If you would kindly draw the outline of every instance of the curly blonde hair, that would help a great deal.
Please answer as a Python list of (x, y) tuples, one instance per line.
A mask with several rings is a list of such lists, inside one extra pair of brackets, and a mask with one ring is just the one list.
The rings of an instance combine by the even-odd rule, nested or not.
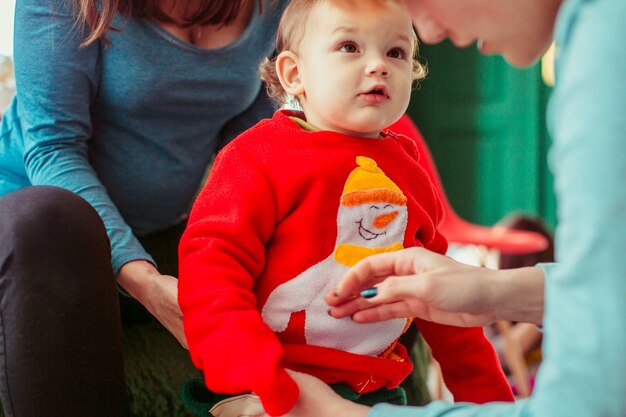
[[(276, 58), (282, 51), (292, 51), (296, 50), (304, 35), (304, 30), (307, 21), (314, 6), (324, 0), (292, 0), (285, 9), (280, 21), (276, 36), (275, 55), (271, 58), (265, 58), (259, 66), (259, 73), (263, 81), (265, 82), (268, 95), (277, 102), (281, 106), (289, 102), (291, 98), (285, 91), (280, 82), (276, 69)], [(413, 66), (412, 71), (414, 81), (418, 81), (424, 79), (427, 73), (427, 66), (419, 61), (419, 51), (418, 40), (414, 31), (412, 37), (413, 54), (412, 61)]]

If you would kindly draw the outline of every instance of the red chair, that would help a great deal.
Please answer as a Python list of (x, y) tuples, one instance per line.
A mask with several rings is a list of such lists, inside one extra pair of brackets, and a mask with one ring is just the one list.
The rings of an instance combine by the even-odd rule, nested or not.
[(430, 176), (438, 191), (445, 209), (445, 216), (440, 227), (441, 233), (448, 239), (449, 243), (463, 245), (467, 244), (484, 246), (489, 249), (495, 249), (502, 253), (519, 254), (525, 254), (539, 252), (545, 250), (549, 244), (547, 238), (536, 232), (516, 230), (497, 226), (488, 227), (469, 222), (461, 218), (454, 210), (446, 194), (434, 162), (427, 145), (423, 137), (409, 116), (405, 115), (390, 127), (392, 131), (405, 135), (415, 140), (420, 156), (420, 163)]

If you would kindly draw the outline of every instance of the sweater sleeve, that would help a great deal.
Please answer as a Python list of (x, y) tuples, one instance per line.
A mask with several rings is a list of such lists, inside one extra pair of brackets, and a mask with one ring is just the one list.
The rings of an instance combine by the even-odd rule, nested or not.
[(496, 401), (513, 401), (514, 399), (511, 389), (502, 370), (494, 348), (485, 336), (482, 328), (463, 328), (438, 324), (432, 322), (416, 319), (416, 323), (429, 346), (435, 359), (439, 362), (445, 383), (452, 393), (456, 402), (465, 402), (482, 403)]
[(271, 235), (276, 219), (273, 191), (266, 179), (253, 164), (230, 146), (218, 155), (209, 177), (192, 210), (187, 229), (182, 238), (179, 251), (180, 257), (179, 301), (184, 317), (184, 327), (194, 365), (203, 370), (206, 386), (212, 391), (232, 394), (252, 391), (259, 395), (266, 411), (271, 415), (282, 415), (292, 408), (298, 398), (298, 388), (280, 364), (285, 353), (278, 338), (262, 319), (253, 290), (255, 280), (264, 268), (265, 245)]
[(90, 106), (98, 90), (99, 70), (99, 42), (94, 43), (82, 49), (79, 45), (85, 34), (77, 28), (69, 3), (61, 0), (21, 0), (16, 3), (15, 20), (15, 67), (18, 105), (20, 106), (21, 126), (24, 136), (24, 154), (25, 170), (32, 185), (52, 185), (70, 190), (87, 200), (98, 212), (104, 222), (112, 244), (112, 263), (116, 274), (124, 263), (136, 259), (151, 259), (139, 243), (111, 200), (88, 160), (87, 143), (92, 134)]
[(439, 228), (443, 219), (445, 215), (444, 211), (444, 207), (439, 194), (435, 186), (431, 182), (432, 191), (434, 199), (434, 202), (436, 209), (434, 210), (433, 221), (435, 225), (435, 232), (433, 237), (429, 243), (425, 246), (430, 250), (437, 253), (442, 254), (446, 254), (448, 247), (448, 242), (444, 235), (440, 232)]
[(440, 254), (446, 254), (448, 247), (448, 241), (438, 229), (443, 220), (445, 215), (445, 209), (439, 193), (428, 172), (424, 167), (424, 161), (420, 161), (424, 156), (420, 155), (417, 145), (417, 140), (424, 141), (419, 131), (413, 126), (412, 122), (407, 124), (408, 119), (404, 119), (404, 123), (399, 124), (396, 126), (401, 134), (398, 139), (405, 152), (418, 164), (420, 172), (413, 173), (412, 175), (421, 176), (430, 189), (430, 199), (432, 203), (427, 210), (433, 223), (434, 232), (431, 238), (426, 242), (422, 242), (425, 248)]

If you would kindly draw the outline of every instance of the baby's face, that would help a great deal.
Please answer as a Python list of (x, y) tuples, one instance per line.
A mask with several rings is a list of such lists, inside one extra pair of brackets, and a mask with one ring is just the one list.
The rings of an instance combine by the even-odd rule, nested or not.
[(305, 29), (304, 36), (298, 48), (298, 68), (304, 92), (299, 98), (307, 119), (316, 128), (365, 137), (377, 137), (382, 129), (396, 121), (405, 111), (409, 103), (412, 81), (413, 31), (410, 18), (401, 3), (393, 0), (327, 0), (316, 5), (312, 10)]

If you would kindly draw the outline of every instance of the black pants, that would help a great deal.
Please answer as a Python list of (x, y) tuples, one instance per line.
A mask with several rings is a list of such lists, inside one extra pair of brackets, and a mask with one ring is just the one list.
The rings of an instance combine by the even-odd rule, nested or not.
[(14, 417), (59, 416), (94, 416), (112, 417), (129, 415), (123, 363), (121, 325), (118, 297), (110, 261), (110, 245), (101, 219), (89, 204), (74, 194), (57, 187), (27, 187), (0, 198), (0, 391), (5, 414)]

